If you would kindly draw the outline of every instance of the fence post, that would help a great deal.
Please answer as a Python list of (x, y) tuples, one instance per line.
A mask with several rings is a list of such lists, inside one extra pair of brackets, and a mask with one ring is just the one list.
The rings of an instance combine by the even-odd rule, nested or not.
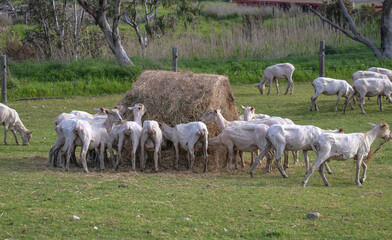
[(2, 103), (7, 103), (7, 92), (6, 75), (6, 55), (2, 55), (0, 56), (1, 72), (1, 99)]
[(319, 60), (319, 77), (324, 77), (325, 71), (325, 40), (321, 40), (323, 41), (320, 41), (320, 45)]
[(272, 10), (272, 18), (275, 18), (275, 7), (273, 5)]
[(172, 71), (175, 72), (177, 72), (177, 57), (178, 59), (177, 52), (177, 47), (173, 47), (172, 51), (173, 51), (172, 67)]

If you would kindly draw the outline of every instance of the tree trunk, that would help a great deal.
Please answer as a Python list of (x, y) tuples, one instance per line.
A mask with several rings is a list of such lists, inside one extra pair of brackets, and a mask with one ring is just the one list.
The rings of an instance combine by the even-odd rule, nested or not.
[(383, 5), (380, 25), (381, 45), (381, 50), (383, 54), (383, 57), (390, 58), (392, 58), (392, 30), (391, 32), (392, 26), (392, 10), (391, 12), (392, 6), (392, 1), (390, 0), (386, 0)]

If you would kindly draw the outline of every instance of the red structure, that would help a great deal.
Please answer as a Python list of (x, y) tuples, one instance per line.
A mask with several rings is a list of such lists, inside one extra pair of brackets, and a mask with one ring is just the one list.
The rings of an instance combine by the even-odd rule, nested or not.
[(287, 0), (232, 0), (233, 3), (234, 1), (238, 5), (260, 6), (263, 5), (276, 6), (283, 9), (288, 9), (293, 5), (301, 7), (305, 10), (310, 6), (314, 8), (314, 9), (318, 9), (322, 4), (322, 2), (310, 1), (299, 1), (291, 0), (293, 1)]

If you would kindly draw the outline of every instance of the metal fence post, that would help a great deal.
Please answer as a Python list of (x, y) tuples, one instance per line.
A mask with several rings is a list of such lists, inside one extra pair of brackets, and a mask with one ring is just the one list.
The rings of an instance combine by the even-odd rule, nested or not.
[(177, 51), (177, 47), (173, 47), (173, 53), (172, 66), (172, 70), (173, 72), (177, 72), (177, 57), (178, 59)]
[(325, 40), (321, 40), (323, 41), (320, 41), (320, 45), (319, 60), (319, 75), (320, 77), (324, 77), (325, 71)]
[(2, 103), (7, 103), (7, 92), (6, 75), (6, 55), (2, 55), (0, 56), (1, 70), (1, 99)]

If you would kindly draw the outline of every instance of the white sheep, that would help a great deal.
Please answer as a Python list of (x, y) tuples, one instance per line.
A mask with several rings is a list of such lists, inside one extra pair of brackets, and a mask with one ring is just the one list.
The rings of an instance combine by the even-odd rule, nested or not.
[(0, 103), (0, 122), (4, 127), (4, 144), (8, 146), (7, 138), (7, 134), (8, 130), (11, 130), (15, 138), (16, 144), (19, 145), (19, 142), (17, 138), (16, 132), (20, 135), (22, 139), (23, 145), (29, 145), (32, 136), (32, 132), (27, 129), (22, 122), (19, 117), (18, 113), (13, 109), (5, 105)]
[(387, 75), (373, 71), (358, 71), (354, 73), (353, 73), (351, 77), (352, 77), (353, 82), (361, 78), (384, 78), (389, 79)]
[[(118, 169), (119, 160), (120, 160), (125, 138), (130, 138), (132, 147), (131, 156), (131, 161), (132, 169), (136, 171), (136, 152), (138, 148), (140, 140), (142, 128), (142, 123), (141, 121), (142, 117), (146, 111), (146, 109), (143, 104), (138, 103), (132, 107), (126, 108), (133, 111), (134, 121), (123, 121), (118, 125), (114, 125), (112, 129), (109, 134), (109, 138), (107, 142), (107, 146), (111, 156), (113, 163), (114, 169)], [(117, 158), (115, 162), (114, 161), (113, 145), (117, 145)]]
[[(314, 147), (317, 152), (317, 159), (307, 173), (302, 183), (304, 187), (315, 170), (319, 169), (320, 174), (325, 185), (331, 186), (326, 178), (323, 170), (326, 162), (332, 159), (339, 160), (346, 160), (352, 158), (356, 159), (356, 176), (355, 181), (358, 186), (360, 186), (366, 181), (366, 176), (367, 166), (363, 160), (369, 153), (371, 145), (377, 138), (381, 138), (387, 141), (387, 140), (391, 139), (391, 133), (388, 125), (384, 123), (377, 124), (379, 125), (371, 124), (373, 129), (365, 133), (338, 134), (330, 133), (321, 134), (315, 142)], [(361, 165), (363, 169), (363, 174), (361, 179), (359, 179), (360, 169)]]
[[(283, 176), (287, 178), (287, 175), (282, 167), (280, 163), (282, 155), (284, 151), (297, 151), (301, 150), (303, 151), (306, 167), (306, 173), (309, 168), (309, 161), (307, 151), (312, 150), (314, 143), (320, 134), (327, 132), (340, 132), (344, 131), (341, 129), (333, 131), (327, 130), (323, 130), (317, 127), (310, 125), (279, 125), (275, 124), (277, 125), (270, 126), (265, 136), (266, 140), (265, 144), (262, 149), (261, 153), (256, 159), (251, 169), (250, 174), (253, 178), (253, 173), (258, 164), (263, 157), (272, 149), (276, 149), (276, 154), (275, 163), (278, 168)], [(267, 173), (272, 159), (267, 161), (266, 167), (265, 169)]]
[[(341, 97), (345, 97), (347, 99), (354, 91), (352, 87), (344, 80), (323, 77), (319, 77), (315, 79), (314, 79), (312, 83), (315, 93), (311, 98), (311, 104), (310, 111), (314, 110), (319, 111), (316, 101), (319, 95), (323, 94), (328, 95), (337, 95), (337, 100), (333, 110), (337, 111), (337, 107), (340, 99)], [(354, 109), (354, 108), (351, 102), (350, 104), (352, 109)]]
[[(227, 146), (228, 154), (227, 164), (228, 170), (231, 170), (231, 165), (233, 154), (234, 147), (235, 149), (247, 152), (249, 151), (252, 152), (259, 150), (261, 150), (264, 145), (265, 141), (265, 136), (269, 127), (264, 124), (254, 124), (250, 125), (242, 125), (230, 127), (227, 127), (216, 137), (209, 139), (209, 147), (218, 147), (221, 145)], [(267, 157), (272, 157), (271, 155), (267, 155)]]
[(244, 115), (241, 115), (240, 118), (241, 121), (249, 121), (255, 119), (265, 119), (270, 117), (269, 115), (265, 114), (256, 114), (255, 111), (255, 107), (248, 107), (250, 106), (245, 107), (241, 105), (241, 106), (244, 111)]
[(365, 71), (370, 71), (375, 72), (386, 75), (392, 82), (392, 70), (391, 70), (384, 68), (374, 67), (372, 67), (368, 69)]
[(69, 163), (71, 154), (74, 150), (75, 146), (82, 146), (81, 157), (83, 168), (85, 172), (88, 172), (87, 164), (86, 159), (87, 151), (92, 149), (99, 148), (100, 169), (104, 171), (104, 156), (103, 156), (106, 146), (108, 135), (114, 123), (120, 123), (122, 119), (117, 110), (118, 109), (106, 110), (107, 118), (104, 122), (89, 122), (84, 120), (74, 119), (69, 119), (64, 121), (59, 124), (61, 131), (65, 138), (65, 142), (62, 151), (66, 151), (66, 170), (69, 170)]
[(104, 118), (106, 118), (105, 110), (107, 110), (108, 109), (100, 108), (94, 108), (94, 109), (97, 113), (93, 115), (83, 111), (80, 111), (74, 110), (69, 113), (62, 113), (56, 118), (55, 122), (55, 126), (57, 126), (61, 121), (72, 118), (77, 117), (80, 119), (91, 120), (91, 119), (95, 121), (103, 120), (104, 122)]
[(362, 113), (366, 114), (363, 107), (364, 103), (364, 97), (370, 97), (377, 96), (378, 98), (377, 100), (380, 106), (380, 111), (383, 111), (382, 105), (382, 101), (381, 96), (385, 96), (391, 104), (392, 100), (390, 96), (392, 92), (392, 84), (390, 80), (379, 78), (364, 78), (356, 80), (353, 84), (354, 92), (345, 102), (345, 106), (343, 112), (344, 113), (349, 102), (350, 104), (352, 100), (356, 95), (359, 99), (359, 103)]
[(152, 120), (148, 120), (143, 122), (143, 127), (141, 132), (140, 143), (141, 150), (140, 165), (142, 172), (145, 168), (145, 155), (147, 155), (147, 151), (153, 151), (154, 153), (154, 168), (155, 172), (158, 172), (158, 158), (160, 159), (160, 163), (162, 164), (161, 149), (161, 147), (163, 139), (162, 131), (159, 126), (158, 122)]
[(262, 95), (263, 93), (265, 88), (265, 84), (268, 80), (269, 82), (269, 89), (267, 95), (269, 95), (271, 88), (272, 82), (275, 81), (275, 85), (277, 90), (277, 94), (279, 94), (278, 81), (278, 79), (284, 78), (288, 81), (288, 85), (285, 94), (287, 94), (290, 87), (291, 87), (290, 94), (294, 93), (293, 92), (294, 84), (292, 78), (293, 73), (295, 69), (295, 68), (292, 64), (288, 63), (280, 63), (282, 64), (277, 64), (266, 68), (262, 77), (260, 83), (254, 85), (259, 89), (259, 90)]
[(179, 153), (179, 149), (178, 144), (189, 153), (187, 155), (188, 161), (188, 168), (192, 171), (195, 156), (194, 155), (195, 146), (197, 142), (201, 142), (203, 150), (204, 160), (204, 172), (208, 171), (207, 170), (208, 156), (207, 150), (208, 146), (208, 131), (206, 125), (202, 122), (192, 122), (184, 124), (179, 124), (174, 127), (171, 127), (163, 123), (162, 126), (162, 130), (164, 137), (172, 142), (174, 146), (176, 154), (175, 163), (175, 168), (178, 169)]

